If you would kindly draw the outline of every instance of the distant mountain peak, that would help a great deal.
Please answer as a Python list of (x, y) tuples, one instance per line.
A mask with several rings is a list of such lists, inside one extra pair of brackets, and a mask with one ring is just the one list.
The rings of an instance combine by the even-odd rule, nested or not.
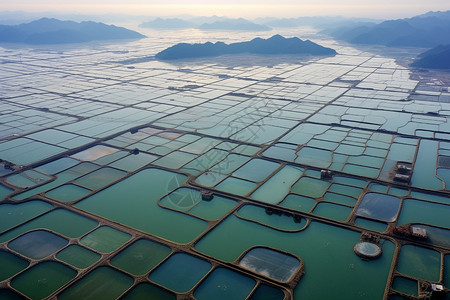
[(279, 34), (275, 34), (277, 35), (274, 35), (267, 40), (285, 40), (287, 39)]
[(85, 21), (80, 23), (72, 21), (62, 21), (57, 19), (46, 17), (27, 23), (11, 26), (0, 26), (0, 42), (24, 43), (31, 44), (58, 44), (77, 43), (101, 40), (130, 39), (138, 39), (146, 36), (128, 29), (111, 25), (89, 21)]
[(183, 43), (177, 44), (162, 51), (156, 55), (156, 59), (165, 60), (184, 59), (188, 58), (209, 57), (231, 54), (238, 54), (247, 53), (265, 55), (290, 54), (305, 55), (318, 55), (331, 56), (336, 54), (335, 50), (321, 46), (310, 41), (303, 41), (298, 38), (286, 38), (280, 35), (275, 35), (267, 39), (255, 38), (250, 41), (227, 44), (220, 42), (213, 43), (209, 42), (202, 44), (189, 44)]
[(417, 60), (410, 66), (422, 68), (439, 69), (446, 69), (450, 70), (450, 44), (448, 45), (440, 45), (425, 52), (419, 55)]
[(242, 18), (230, 18), (213, 16), (211, 17), (199, 17), (188, 20), (177, 18), (169, 18), (167, 19), (157, 18), (151, 21), (142, 23), (138, 26), (142, 27), (158, 29), (172, 29), (193, 28), (197, 28), (203, 30), (212, 30), (255, 31), (267, 31), (272, 29), (265, 25), (257, 24), (246, 19)]
[(370, 44), (391, 46), (398, 47), (434, 47), (440, 44), (446, 44), (450, 43), (450, 10), (443, 12), (431, 12), (411, 18), (385, 21), (379, 24), (374, 24), (370, 26), (354, 26), (350, 28), (338, 28), (328, 33), (336, 38), (357, 44)]

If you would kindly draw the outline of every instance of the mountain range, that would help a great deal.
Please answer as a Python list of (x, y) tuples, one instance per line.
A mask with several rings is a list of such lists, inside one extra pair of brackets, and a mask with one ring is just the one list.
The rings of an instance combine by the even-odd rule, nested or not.
[(158, 18), (154, 20), (149, 22), (145, 22), (139, 25), (141, 27), (157, 29), (172, 29), (193, 28), (197, 28), (203, 30), (219, 30), (242, 31), (268, 31), (272, 29), (265, 25), (257, 24), (242, 18), (235, 19), (231, 18), (212, 17), (210, 18), (195, 18), (190, 20), (186, 20), (177, 18), (170, 18), (166, 19)]
[(440, 45), (427, 51), (419, 55), (417, 60), (411, 64), (414, 67), (424, 68), (437, 69), (450, 69), (450, 45)]
[(213, 43), (209, 42), (202, 44), (194, 44), (180, 43), (166, 49), (158, 53), (155, 57), (160, 60), (168, 60), (218, 56), (228, 54), (238, 54), (247, 53), (267, 55), (284, 54), (318, 55), (331, 56), (336, 54), (335, 50), (321, 46), (308, 40), (303, 41), (297, 37), (290, 38), (286, 38), (280, 35), (275, 35), (268, 39), (256, 38), (250, 41), (227, 44), (220, 42)]
[(102, 40), (129, 39), (138, 39), (146, 37), (137, 32), (121, 27), (88, 21), (79, 23), (71, 21), (65, 21), (49, 18), (43, 18), (38, 20), (18, 25), (0, 25), (0, 42), (13, 43), (40, 44), (56, 44), (79, 43)]
[(397, 47), (435, 47), (441, 44), (450, 44), (450, 11), (444, 12), (431, 12), (411, 18), (385, 21), (379, 24), (359, 23), (352, 26), (341, 27), (324, 31), (337, 39), (343, 40), (355, 44), (364, 44), (381, 45)]

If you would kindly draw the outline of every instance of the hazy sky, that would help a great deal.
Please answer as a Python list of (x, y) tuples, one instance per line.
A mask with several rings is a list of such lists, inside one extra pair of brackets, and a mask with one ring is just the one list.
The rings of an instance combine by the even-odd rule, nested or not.
[(93, 14), (120, 13), (155, 16), (160, 15), (164, 16), (185, 14), (200, 15), (215, 15), (235, 17), (245, 17), (249, 18), (261, 16), (291, 17), (317, 15), (340, 15), (358, 17), (389, 18), (395, 18), (408, 17), (432, 10), (450, 10), (450, 0), (275, 0), (195, 0), (191, 1), (181, 0), (0, 0), (0, 10), (7, 11), (51, 12)]

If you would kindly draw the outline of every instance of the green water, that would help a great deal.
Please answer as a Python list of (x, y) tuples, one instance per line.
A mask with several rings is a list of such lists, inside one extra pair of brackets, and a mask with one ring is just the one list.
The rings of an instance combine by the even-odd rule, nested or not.
[(233, 153), (229, 155), (223, 160), (211, 168), (211, 171), (222, 174), (229, 174), (231, 173), (246, 163), (250, 160), (250, 157)]
[(383, 185), (375, 183), (371, 183), (369, 186), (369, 188), (372, 192), (385, 193), (387, 192), (388, 186)]
[(319, 170), (315, 170), (309, 169), (304, 172), (304, 174), (307, 176), (312, 177), (318, 179), (322, 178), (321, 177), (321, 172)]
[(410, 145), (394, 142), (391, 146), (388, 156), (388, 160), (389, 159), (393, 161), (404, 161), (412, 163), (414, 161), (414, 157), (416, 150), (416, 145)]
[(450, 206), (410, 199), (405, 199), (402, 206), (398, 220), (399, 225), (410, 223), (420, 223), (450, 228), (450, 218), (448, 217), (450, 214)]
[[(17, 256), (5, 251), (0, 251), (0, 282), (16, 274), (26, 268), (29, 264), (29, 262)], [(1, 296), (0, 299), (2, 299)]]
[(436, 195), (423, 193), (414, 191), (411, 191), (411, 197), (422, 200), (426, 200), (434, 202), (436, 202), (444, 204), (450, 204), (450, 197)]
[(131, 238), (130, 234), (117, 230), (108, 226), (102, 226), (85, 236), (80, 240), (80, 243), (90, 248), (98, 251), (102, 253), (109, 253), (114, 251), (121, 246)]
[[(305, 144), (317, 134), (322, 134), (330, 128), (329, 126), (320, 125), (305, 123), (306, 124), (301, 124), (292, 130), (280, 140), (283, 141), (290, 142), (297, 144)], [(335, 132), (338, 134), (334, 135), (336, 137), (340, 132)], [(324, 138), (324, 140), (328, 140), (328, 138)]]
[(51, 209), (53, 206), (43, 201), (36, 200), (15, 204), (0, 204), (0, 232), (3, 232), (30, 219), (43, 213)]
[[(52, 129), (46, 129), (27, 135), (27, 137), (37, 140), (45, 142), (51, 144), (61, 144), (68, 141), (78, 137), (80, 137), (72, 133), (63, 132), (58, 130)], [(85, 138), (88, 141), (93, 141), (93, 139)]]
[(296, 221), (293, 216), (289, 216), (285, 214), (278, 214), (276, 213), (268, 214), (265, 208), (253, 205), (246, 205), (237, 211), (238, 216), (247, 220), (251, 220), (277, 229), (289, 231), (293, 231), (300, 230), (304, 228), (306, 224), (306, 220), (302, 217), (300, 221)]
[(376, 193), (367, 193), (363, 198), (360, 203), (356, 211), (356, 215), (373, 219), (380, 221), (392, 222), (396, 220), (400, 207), (401, 202), (400, 198), (388, 195)]
[(355, 225), (360, 227), (376, 231), (380, 232), (384, 232), (387, 228), (387, 224), (386, 223), (378, 222), (361, 218), (356, 218), (355, 221)]
[(233, 177), (229, 177), (216, 186), (216, 189), (237, 195), (243, 196), (247, 195), (254, 190), (257, 185), (253, 182)]
[(47, 191), (60, 185), (70, 181), (78, 177), (93, 171), (100, 167), (96, 165), (88, 162), (83, 162), (68, 169), (62, 172), (57, 174), (57, 179), (53, 181), (43, 185), (37, 187), (14, 196), (13, 199), (16, 200), (22, 200), (34, 195)]
[(94, 300), (104, 300), (115, 299), (128, 289), (133, 283), (133, 279), (125, 274), (108, 267), (100, 267), (95, 269), (72, 285), (64, 290), (57, 298), (63, 300), (69, 299), (72, 300), (80, 299), (87, 300), (91, 299)]
[(178, 293), (183, 293), (192, 289), (198, 281), (206, 275), (211, 268), (211, 264), (208, 262), (184, 253), (175, 253), (150, 274), (150, 280)]
[(8, 248), (9, 248), (23, 255), (33, 259), (41, 259), (50, 255), (56, 252), (61, 249), (68, 244), (68, 240), (65, 239), (53, 233), (47, 231), (41, 230), (35, 230), (27, 233), (13, 240), (8, 243)]
[(289, 193), (291, 185), (298, 180), (303, 173), (303, 169), (295, 167), (289, 166), (285, 166), (267, 181), (253, 193), (252, 192), (251, 198), (262, 202), (275, 204), (279, 202)]
[(23, 300), (23, 297), (20, 296), (9, 290), (5, 289), (0, 289), (0, 299), (5, 300)]
[(295, 149), (291, 149), (279, 146), (279, 144), (277, 144), (273, 146), (264, 151), (263, 156), (278, 159), (291, 162), (294, 162), (297, 156)]
[(389, 152), (385, 149), (382, 149), (370, 147), (366, 147), (366, 149), (364, 152), (364, 154), (372, 156), (381, 158), (385, 158), (388, 153)]
[(216, 220), (222, 217), (226, 214), (233, 208), (237, 205), (237, 202), (234, 200), (216, 195), (215, 194), (212, 200), (204, 200), (200, 202), (188, 212), (194, 215), (207, 220)]
[(334, 183), (331, 187), (330, 186), (329, 192), (332, 192), (341, 194), (356, 198), (357, 199), (360, 195), (362, 193), (362, 189), (357, 187), (339, 184)]
[(161, 199), (160, 204), (165, 207), (175, 209), (181, 211), (187, 211), (189, 210), (201, 201), (202, 201), (202, 197), (200, 192), (196, 190), (188, 188), (179, 188), (171, 193), (165, 197)]
[(446, 169), (440, 168), (435, 172), (437, 172), (437, 176), (443, 180), (445, 184), (445, 188), (446, 190), (450, 190), (450, 169)]
[(175, 300), (177, 299), (175, 295), (161, 288), (151, 284), (147, 283), (141, 283), (135, 287), (121, 299), (126, 300), (140, 300), (144, 299), (151, 300)]
[(11, 282), (11, 286), (29, 297), (33, 299), (41, 299), (49, 295), (54, 292), (77, 275), (76, 271), (60, 263), (49, 261), (38, 264), (16, 277)]
[(270, 249), (262, 247), (255, 247), (245, 254), (245, 256), (241, 259), (239, 263), (242, 267), (264, 276), (269, 277), (278, 281), (286, 282), (290, 280), (293, 275), (297, 272), (301, 262), (296, 258), (290, 255)]
[(71, 245), (64, 249), (57, 254), (56, 258), (69, 264), (77, 268), (82, 269), (86, 268), (90, 266), (96, 262), (101, 258), (101, 255), (78, 245)]
[(297, 157), (295, 160), (296, 163), (302, 164), (324, 168), (328, 168), (332, 161), (332, 152), (330, 151), (319, 149), (307, 147), (303, 147), (300, 151), (297, 152)]
[(74, 166), (80, 163), (78, 160), (68, 157), (64, 157), (59, 159), (58, 159), (48, 163), (48, 164), (43, 165), (36, 168), (35, 169), (42, 172), (49, 174), (55, 174), (65, 170)]
[(352, 208), (340, 205), (338, 205), (331, 203), (321, 202), (319, 203), (318, 203), (313, 212), (316, 215), (331, 219), (338, 221), (345, 221), (349, 216), (352, 211)]
[(28, 170), (18, 174), (12, 175), (7, 178), (7, 182), (17, 187), (26, 188), (30, 188), (40, 184), (42, 184), (51, 180), (52, 179), (51, 177), (33, 170)]
[(336, 149), (334, 153), (349, 155), (355, 156), (357, 155), (361, 155), (364, 153), (365, 149), (365, 147), (361, 147), (352, 145), (344, 144), (340, 144), (340, 146)]
[(382, 166), (384, 162), (384, 156), (383, 158), (373, 157), (374, 156), (360, 155), (362, 156), (350, 157), (349, 157), (348, 161), (349, 163), (365, 167), (375, 168), (376, 169), (380, 169)]
[(174, 190), (186, 181), (186, 176), (172, 172), (159, 169), (145, 169), (122, 181), (112, 186), (77, 203), (76, 206), (82, 209), (146, 232), (180, 243), (187, 243), (191, 241), (200, 234), (207, 228), (207, 223), (203, 221), (181, 213), (165, 209), (157, 205), (158, 200), (166, 194)]
[(215, 149), (211, 149), (211, 150), (190, 162), (184, 166), (181, 170), (189, 173), (194, 175), (198, 175), (201, 172), (210, 168), (225, 158), (229, 153), (226, 151)]
[(354, 206), (357, 200), (354, 198), (344, 195), (337, 194), (335, 193), (327, 192), (323, 197), (326, 201), (344, 205), (349, 206)]
[[(159, 156), (164, 156), (172, 152), (172, 149), (169, 148), (164, 146), (158, 146), (151, 148), (148, 150), (147, 151), (153, 154), (155, 154)], [(146, 150), (145, 147), (144, 150)]]
[(336, 149), (339, 145), (338, 143), (324, 140), (312, 139), (308, 144), (309, 147), (324, 149), (332, 151)]
[(196, 155), (189, 153), (179, 151), (176, 151), (164, 156), (153, 162), (153, 164), (158, 165), (156, 166), (161, 166), (172, 169), (178, 169), (189, 162), (197, 157)]
[(99, 169), (101, 167), (96, 164), (89, 162), (82, 162), (62, 172), (57, 174), (58, 178), (61, 174), (72, 174), (76, 175), (76, 177), (82, 176), (89, 173)]
[[(375, 261), (362, 261), (353, 251), (353, 247), (360, 239), (360, 234), (355, 232), (313, 221), (306, 230), (294, 233), (281, 232), (253, 223), (241, 220), (234, 216), (230, 216), (196, 244), (195, 248), (199, 251), (225, 261), (234, 261), (247, 249), (254, 246), (261, 245), (286, 251), (298, 256), (304, 261), (306, 274), (301, 279), (294, 293), (294, 299), (334, 299), (337, 294), (343, 299), (372, 299), (377, 300), (382, 298), (395, 248), (391, 242), (385, 241), (383, 245), (383, 255)], [(349, 285), (355, 288), (348, 289)], [(228, 242), (232, 240), (232, 245)], [(368, 276), (372, 280), (367, 280)]]
[(158, 156), (153, 155), (140, 152), (141, 153), (129, 155), (109, 165), (109, 166), (123, 170), (128, 172), (132, 172), (137, 170), (143, 167), (152, 162), (158, 158)]
[(126, 172), (118, 170), (111, 168), (101, 168), (78, 179), (73, 182), (77, 184), (92, 190), (96, 190), (108, 185), (120, 179), (126, 175)]
[(337, 171), (341, 171), (344, 167), (345, 164), (347, 160), (347, 156), (334, 153), (333, 154), (333, 162), (329, 168), (330, 170)]
[(49, 157), (59, 154), (67, 150), (64, 148), (36, 141), (32, 141), (28, 139), (24, 138), (17, 138), (17, 139), (4, 142), (0, 144), (0, 154), (4, 160), (9, 161), (17, 165), (27, 165), (38, 162)]
[(413, 174), (411, 178), (411, 185), (423, 188), (435, 190), (439, 190), (443, 188), (443, 184), (435, 175), (436, 163), (437, 159), (438, 143), (440, 143), (436, 141), (426, 140), (421, 140), (421, 141), (413, 171)]
[(376, 178), (378, 176), (379, 170), (379, 169), (363, 166), (348, 164), (346, 164), (343, 169), (342, 171), (351, 174), (359, 176), (363, 176), (372, 178)]
[(280, 165), (277, 163), (260, 159), (253, 159), (247, 163), (237, 170), (232, 174), (235, 177), (255, 182), (260, 182), (266, 178), (277, 169)]
[(279, 205), (285, 207), (304, 212), (310, 212), (316, 203), (316, 200), (312, 198), (301, 196), (294, 194), (289, 194)]
[(260, 285), (252, 295), (249, 300), (283, 300), (284, 298), (284, 294), (281, 290), (265, 285)]
[(145, 239), (141, 239), (124, 249), (111, 260), (111, 264), (123, 270), (135, 275), (144, 275), (152, 269), (170, 254), (171, 250), (170, 248), (161, 244)]
[(232, 139), (257, 144), (268, 144), (276, 139), (287, 131), (288, 129), (275, 126), (272, 126), (260, 123), (259, 125), (251, 125), (241, 130), (235, 134), (229, 137)]
[(92, 192), (91, 191), (82, 187), (71, 184), (66, 184), (68, 185), (63, 185), (46, 193), (46, 196), (58, 200), (65, 202), (69, 202), (78, 200), (87, 195)]
[(13, 190), (5, 186), (0, 184), (0, 202), (8, 195), (13, 191)]
[(432, 281), (439, 281), (440, 275), (440, 265), (441, 257), (439, 252), (429, 249), (417, 246), (411, 245), (406, 245), (401, 248), (398, 261), (397, 269), (400, 273), (411, 276), (416, 278), (421, 279)]
[(232, 150), (238, 146), (240, 145), (236, 143), (226, 142), (221, 142), (220, 144), (215, 147), (215, 148), (223, 150), (228, 151)]
[(211, 171), (209, 171), (202, 174), (194, 181), (199, 184), (208, 187), (212, 187), (214, 186), (222, 180), (228, 176), (226, 175)]
[(294, 193), (302, 195), (313, 198), (317, 198), (322, 196), (326, 191), (330, 185), (330, 183), (326, 181), (321, 180), (308, 177), (302, 177), (299, 181), (292, 186), (291, 191)]
[(4, 234), (0, 235), (0, 242), (4, 242), (16, 237), (28, 231), (43, 228), (51, 230), (61, 234), (70, 238), (74, 238), (79, 237), (97, 226), (97, 222), (95, 221), (79, 215), (63, 209), (56, 209), (39, 217)]
[(221, 142), (220, 140), (206, 137), (207, 138), (201, 138), (187, 145), (179, 150), (199, 155), (204, 153), (213, 148)]
[(245, 300), (255, 286), (255, 281), (248, 277), (230, 270), (223, 268), (217, 268), (208, 276), (194, 292), (194, 297), (199, 300), (208, 300), (212, 299), (217, 300), (229, 300), (231, 299), (236, 300)]
[(78, 175), (73, 173), (69, 174), (65, 174), (63, 173), (58, 175), (57, 179), (51, 182), (26, 191), (16, 195), (11, 199), (16, 200), (23, 200), (27, 198), (49, 190), (59, 186), (77, 177)]
[(389, 189), (389, 193), (390, 195), (399, 196), (399, 197), (408, 195), (409, 191), (405, 189), (395, 188), (396, 187), (392, 187)]
[(417, 281), (402, 277), (395, 277), (393, 284), (393, 289), (407, 295), (418, 296), (418, 283)]

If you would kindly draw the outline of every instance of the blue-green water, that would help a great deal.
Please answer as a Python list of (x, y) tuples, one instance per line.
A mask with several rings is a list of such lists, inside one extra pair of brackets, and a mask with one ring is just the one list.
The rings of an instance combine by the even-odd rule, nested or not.
[(158, 201), (161, 197), (175, 189), (186, 181), (186, 176), (171, 172), (159, 169), (146, 169), (92, 196), (87, 198), (76, 204), (77, 207), (82, 209), (146, 232), (171, 240), (178, 243), (187, 243), (191, 241), (205, 230), (207, 226), (206, 222), (184, 214), (162, 208), (158, 205)]

